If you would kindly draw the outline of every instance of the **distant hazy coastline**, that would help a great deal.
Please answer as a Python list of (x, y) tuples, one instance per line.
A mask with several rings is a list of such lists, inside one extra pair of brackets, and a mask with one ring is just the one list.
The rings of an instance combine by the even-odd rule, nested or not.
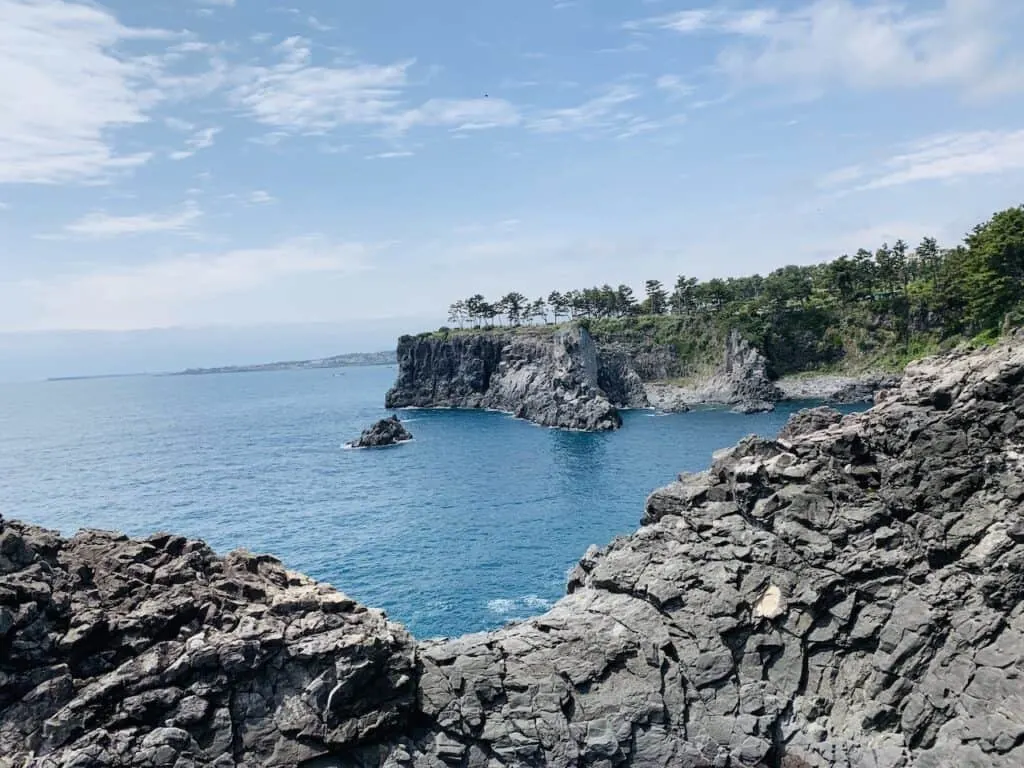
[(397, 360), (394, 350), (368, 353), (350, 353), (318, 359), (295, 361), (287, 361), (248, 365), (239, 365), (205, 368), (191, 368), (168, 375), (199, 375), (305, 369), (322, 369), (358, 366), (369, 366), (395, 364)]

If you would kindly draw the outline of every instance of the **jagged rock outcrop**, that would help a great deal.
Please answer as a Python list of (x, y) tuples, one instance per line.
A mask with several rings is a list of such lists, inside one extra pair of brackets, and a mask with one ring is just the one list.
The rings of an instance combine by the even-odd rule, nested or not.
[(662, 383), (647, 384), (647, 395), (652, 404), (661, 410), (681, 410), (695, 404), (721, 404), (734, 406), (735, 411), (743, 413), (753, 413), (773, 410), (775, 402), (783, 398), (783, 394), (771, 379), (767, 359), (735, 329), (727, 336), (721, 364), (709, 375), (692, 377), (689, 383), (682, 385)]
[(71, 541), (8, 523), (0, 536), (0, 765), (274, 765), (410, 768), (525, 766), (756, 766), (760, 768), (1012, 768), (1024, 760), (1024, 337), (975, 354), (958, 353), (911, 366), (901, 384), (863, 414), (798, 416), (779, 440), (751, 438), (717, 454), (708, 471), (686, 476), (649, 496), (640, 530), (603, 548), (592, 547), (569, 576), (568, 595), (542, 616), (492, 632), (413, 646), (401, 630), (331, 591), (284, 571), (276, 562), (243, 555), (220, 561), (199, 544), (162, 536), (144, 543), (89, 534)]
[(418, 407), (486, 408), (503, 411), (544, 426), (593, 431), (611, 430), (621, 426), (621, 415), (600, 389), (596, 346), (585, 329), (575, 327), (558, 331), (552, 335), (503, 333), (455, 334), (447, 338), (426, 338), (404, 337), (398, 347), (399, 371), (396, 385), (385, 395), (388, 408)]
[(368, 429), (363, 431), (358, 438), (346, 444), (351, 448), (371, 448), (386, 447), (409, 441), (414, 438), (401, 422), (397, 416), (392, 416), (377, 422)]
[(25, 768), (131, 766), (294, 766), (322, 754), (333, 753), (405, 728), (416, 705), (415, 647), (409, 634), (376, 611), (362, 607), (330, 587), (288, 571), (273, 557), (236, 553), (220, 559), (202, 542), (161, 534), (142, 541), (103, 532), (83, 532), (68, 540), (33, 526), (0, 520), (0, 766)]
[(836, 404), (872, 402), (878, 392), (893, 388), (899, 385), (899, 377), (891, 374), (879, 373), (867, 373), (860, 376), (815, 375), (784, 378), (776, 382), (785, 400), (820, 400)]
[(842, 419), (842, 414), (833, 408), (826, 406), (822, 406), (814, 408), (804, 409), (792, 415), (779, 433), (778, 440), (790, 440), (805, 434), (822, 430), (839, 423)]

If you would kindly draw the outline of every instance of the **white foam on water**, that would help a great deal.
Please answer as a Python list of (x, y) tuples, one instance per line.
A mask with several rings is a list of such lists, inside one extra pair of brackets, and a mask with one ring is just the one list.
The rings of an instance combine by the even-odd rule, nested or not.
[(549, 609), (553, 604), (551, 600), (534, 595), (527, 595), (516, 598), (496, 598), (487, 602), (487, 607), (490, 612), (503, 616), (510, 616), (514, 614), (533, 613)]

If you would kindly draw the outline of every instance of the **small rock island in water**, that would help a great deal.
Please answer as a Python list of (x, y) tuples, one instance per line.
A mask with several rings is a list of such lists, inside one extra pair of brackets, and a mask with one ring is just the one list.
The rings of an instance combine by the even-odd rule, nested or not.
[(397, 416), (392, 416), (381, 420), (368, 429), (363, 431), (359, 438), (346, 444), (349, 448), (371, 448), (386, 447), (413, 440), (413, 435), (406, 429)]

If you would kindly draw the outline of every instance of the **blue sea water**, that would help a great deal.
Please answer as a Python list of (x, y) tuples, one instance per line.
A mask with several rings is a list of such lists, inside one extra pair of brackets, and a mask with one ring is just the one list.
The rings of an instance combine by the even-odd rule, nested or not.
[(82, 527), (122, 530), (136, 536), (164, 530), (202, 538), (221, 553), (237, 547), (278, 555), (290, 567), (327, 581), (358, 600), (384, 609), (422, 638), (488, 629), (539, 612), (564, 593), (566, 572), (590, 545), (636, 530), (647, 494), (682, 472), (706, 468), (713, 452), (751, 433), (774, 435), (797, 406), (787, 405), (771, 414), (743, 416), (717, 409), (665, 416), (645, 411), (626, 412), (624, 429), (608, 435), (547, 430), (493, 412), (411, 411), (402, 414), (416, 440), (384, 450), (345, 450), (342, 444), (384, 414), (383, 394), (396, 375), (394, 366), (177, 377), (136, 377), (0, 385), (0, 514), (71, 533)]

